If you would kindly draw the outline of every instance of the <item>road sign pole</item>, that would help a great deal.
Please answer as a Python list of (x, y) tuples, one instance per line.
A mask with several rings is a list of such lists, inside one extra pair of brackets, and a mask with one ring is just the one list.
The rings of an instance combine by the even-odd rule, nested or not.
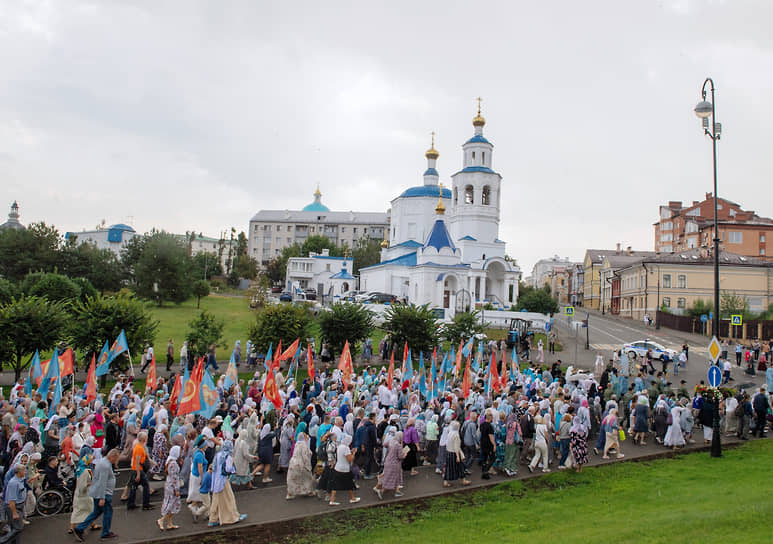
[(589, 312), (586, 312), (586, 334), (585, 349), (589, 351)]

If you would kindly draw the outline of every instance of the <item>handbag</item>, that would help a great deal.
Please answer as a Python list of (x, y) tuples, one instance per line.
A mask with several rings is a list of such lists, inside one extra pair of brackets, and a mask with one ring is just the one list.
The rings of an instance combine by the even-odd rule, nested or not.
[(621, 427), (618, 431), (619, 435), (619, 440), (622, 441), (620, 442), (625, 441), (626, 437), (625, 432)]

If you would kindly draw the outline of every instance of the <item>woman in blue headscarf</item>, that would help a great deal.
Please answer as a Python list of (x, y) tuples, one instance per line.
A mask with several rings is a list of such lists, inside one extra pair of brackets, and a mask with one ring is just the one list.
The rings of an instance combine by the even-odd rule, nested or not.
[[(94, 506), (94, 501), (88, 494), (88, 489), (90, 485), (92, 478), (93, 461), (94, 457), (91, 448), (83, 447), (80, 457), (75, 469), (76, 481), (76, 485), (73, 497), (73, 505), (70, 520), (70, 528), (69, 533), (72, 533), (74, 527), (83, 522), (92, 511)], [(95, 529), (102, 528), (92, 523), (91, 529)]]
[(213, 461), (211, 490), (212, 494), (208, 527), (214, 527), (236, 523), (245, 519), (247, 514), (239, 514), (237, 509), (234, 495), (229, 482), (229, 475), (235, 472), (233, 457), (234, 444), (230, 439), (223, 442), (221, 451), (217, 453)]

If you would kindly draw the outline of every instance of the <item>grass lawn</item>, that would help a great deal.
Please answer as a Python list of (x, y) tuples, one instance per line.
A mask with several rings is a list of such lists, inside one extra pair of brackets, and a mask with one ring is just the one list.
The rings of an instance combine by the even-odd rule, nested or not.
[(249, 325), (254, 321), (255, 313), (249, 307), (247, 297), (232, 297), (213, 294), (201, 299), (201, 307), (197, 310), (195, 297), (179, 305), (150, 306), (153, 317), (160, 322), (156, 336), (155, 347), (157, 363), (166, 364), (166, 346), (170, 338), (174, 340), (175, 350), (175, 360), (179, 360), (179, 352), (189, 328), (189, 322), (193, 319), (203, 310), (207, 310), (224, 321), (223, 340), (227, 348), (221, 348), (218, 352), (218, 359), (228, 359), (232, 348), (237, 339), (242, 341), (243, 353), (246, 348), (246, 343)]
[[(712, 459), (707, 452), (648, 462), (629, 462), (588, 469), (580, 473), (554, 473), (524, 482), (508, 482), (486, 490), (380, 507), (350, 511), (307, 521), (301, 536), (292, 542), (380, 543), (513, 542), (632, 542), (662, 543), (685, 542), (769, 542), (770, 532), (768, 521), (773, 513), (773, 501), (769, 501), (769, 491), (760, 477), (773, 469), (773, 440), (763, 440), (725, 451), (722, 459)], [(367, 485), (359, 493), (370, 493)]]

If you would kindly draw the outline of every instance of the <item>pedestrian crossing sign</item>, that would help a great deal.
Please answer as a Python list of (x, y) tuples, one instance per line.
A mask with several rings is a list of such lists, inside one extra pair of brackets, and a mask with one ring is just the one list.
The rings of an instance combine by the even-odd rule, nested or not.
[(735, 326), (741, 326), (743, 317), (742, 315), (737, 314), (735, 315), (731, 315), (731, 324)]
[(712, 362), (716, 363), (721, 353), (721, 345), (715, 335), (711, 341), (708, 347), (708, 353)]
[(566, 306), (564, 312), (566, 316), (573, 316), (575, 312), (575, 308), (572, 306)]

